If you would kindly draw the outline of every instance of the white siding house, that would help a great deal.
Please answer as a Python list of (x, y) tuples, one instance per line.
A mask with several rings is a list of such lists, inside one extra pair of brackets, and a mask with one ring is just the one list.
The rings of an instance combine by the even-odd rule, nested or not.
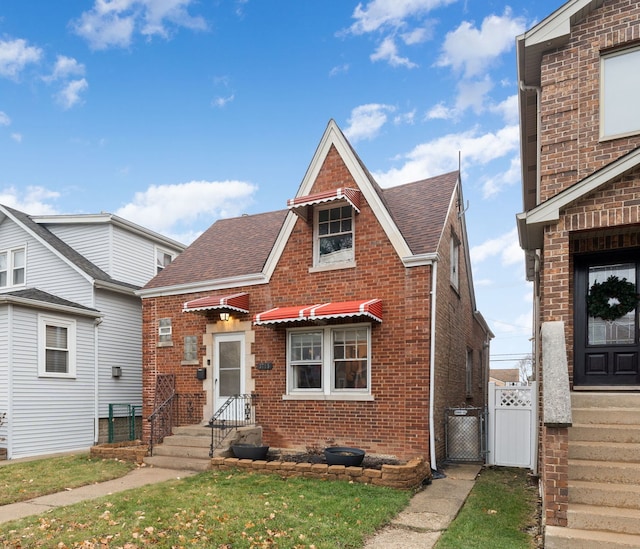
[[(0, 205), (0, 419), (0, 454), (13, 458), (84, 449), (106, 440), (109, 403), (142, 405), (141, 302), (134, 292), (158, 273), (158, 249), (162, 250), (161, 260), (166, 263), (184, 249), (183, 245), (111, 214), (50, 216), (34, 216)], [(114, 375), (114, 367), (119, 367), (120, 376)]]

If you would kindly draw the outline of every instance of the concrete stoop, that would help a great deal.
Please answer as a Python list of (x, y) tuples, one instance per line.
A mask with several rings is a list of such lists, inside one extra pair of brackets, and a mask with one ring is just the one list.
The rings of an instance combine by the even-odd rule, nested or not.
[[(170, 436), (165, 437), (162, 443), (153, 447), (153, 455), (144, 458), (145, 464), (171, 469), (180, 469), (198, 471), (203, 471), (211, 469), (211, 459), (210, 454), (212, 430), (208, 427), (197, 425), (174, 427)], [(214, 450), (214, 456), (222, 456), (227, 457), (231, 455), (230, 447), (234, 442), (259, 443), (262, 437), (262, 427), (239, 427), (229, 436), (224, 445)]]
[(549, 526), (545, 527), (545, 549), (599, 549), (640, 548), (640, 394), (624, 392), (615, 393), (573, 392), (572, 397), (573, 426), (569, 429), (568, 496), (567, 528)]

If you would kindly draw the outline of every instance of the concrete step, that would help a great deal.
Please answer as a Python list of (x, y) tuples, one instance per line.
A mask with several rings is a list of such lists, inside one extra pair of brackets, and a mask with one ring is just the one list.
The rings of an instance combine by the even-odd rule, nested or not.
[(572, 417), (573, 423), (580, 424), (594, 424), (627, 425), (640, 425), (640, 408), (635, 407), (631, 408), (619, 407), (591, 408), (577, 408), (572, 408)]
[(185, 426), (173, 427), (172, 432), (173, 435), (183, 435), (197, 437), (211, 438), (211, 428), (205, 426), (195, 425), (189, 425)]
[(634, 509), (626, 509), (614, 507), (606, 507), (570, 503), (567, 513), (568, 528), (585, 530), (594, 529), (616, 533), (640, 535), (640, 510)]
[(584, 530), (551, 526), (547, 526), (545, 530), (545, 549), (638, 549), (640, 546), (640, 536), (636, 535), (622, 534), (596, 530)]
[(631, 443), (636, 443), (640, 444), (640, 425), (611, 425), (589, 424), (577, 424), (575, 421), (569, 431), (569, 437), (570, 443), (573, 441), (593, 441), (608, 442)]
[(605, 461), (630, 462), (640, 462), (640, 445), (632, 443), (605, 442), (587, 441), (570, 441), (569, 446), (569, 459)]
[(571, 393), (572, 407), (579, 408), (605, 408), (609, 407), (622, 408), (630, 407), (631, 408), (640, 408), (640, 393), (626, 392), (587, 392), (575, 391)]
[(155, 455), (153, 456), (145, 457), (144, 462), (149, 465), (172, 469), (180, 469), (198, 471), (203, 471), (211, 469), (211, 459), (184, 458), (176, 459), (176, 457), (159, 455)]
[(209, 446), (204, 447), (190, 446), (179, 446), (167, 444), (165, 438), (165, 443), (154, 447), (153, 450), (153, 456), (171, 456), (175, 458), (187, 458), (210, 459), (209, 452), (211, 451)]
[(633, 484), (640, 484), (640, 463), (604, 461), (568, 459), (568, 476), (570, 481), (575, 480), (589, 481), (606, 483)]
[(194, 436), (178, 434), (179, 435), (172, 435), (164, 438), (163, 445), (193, 447), (210, 448), (211, 442), (211, 437), (198, 436)]
[(633, 484), (624, 484), (602, 483), (587, 481), (578, 481), (574, 480), (569, 482), (569, 493), (570, 505), (574, 504), (578, 504), (635, 509), (640, 510), (640, 486)]

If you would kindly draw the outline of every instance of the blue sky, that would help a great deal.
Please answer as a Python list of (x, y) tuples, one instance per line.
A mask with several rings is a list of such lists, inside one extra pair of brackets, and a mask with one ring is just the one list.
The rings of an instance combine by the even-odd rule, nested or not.
[(218, 218), (285, 208), (287, 199), (294, 196), (329, 120), (334, 118), (371, 172), (383, 188), (456, 170), (460, 157), (477, 304), (497, 337), (492, 344), (492, 367), (513, 367), (520, 356), (530, 352), (531, 287), (525, 280), (523, 255), (518, 246), (514, 217), (521, 209), (515, 37), (560, 7), (561, 1), (370, 0), (365, 2), (280, 0), (110, 0), (49, 2), (13, 0), (0, 4), (0, 202), (31, 214), (112, 212), (188, 244)]

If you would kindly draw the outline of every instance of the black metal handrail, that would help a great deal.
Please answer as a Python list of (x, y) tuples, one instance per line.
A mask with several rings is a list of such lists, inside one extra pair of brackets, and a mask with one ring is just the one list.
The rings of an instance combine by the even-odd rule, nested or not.
[(255, 394), (241, 394), (230, 396), (209, 421), (208, 425), (211, 429), (211, 434), (210, 457), (213, 457), (214, 452), (234, 429), (245, 426), (255, 425)]
[(153, 449), (154, 443), (161, 443), (165, 437), (171, 434), (173, 427), (175, 415), (175, 403), (178, 395), (174, 392), (151, 413), (147, 420), (151, 423), (151, 428), (149, 450), (150, 455), (153, 455)]

